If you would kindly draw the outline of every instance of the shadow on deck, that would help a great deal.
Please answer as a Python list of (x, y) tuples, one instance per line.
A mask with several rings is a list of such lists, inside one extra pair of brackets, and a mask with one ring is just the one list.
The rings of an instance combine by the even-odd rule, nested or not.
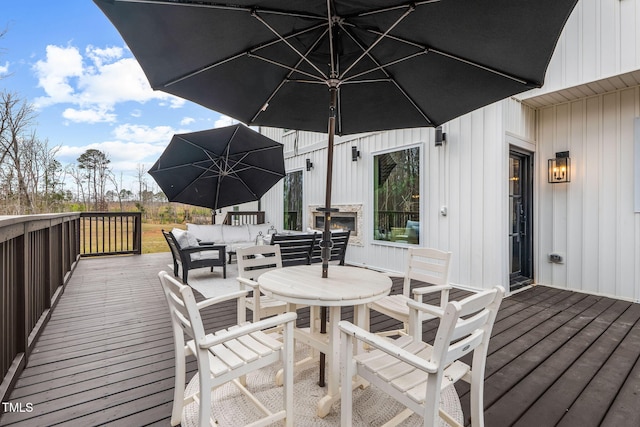
[[(117, 425), (122, 426), (169, 425), (172, 398), (174, 361), (171, 326), (157, 274), (171, 262), (170, 253), (81, 260), (37, 345), (8, 402), (4, 402), (0, 425), (50, 426), (55, 425)], [(489, 351), (485, 385), (486, 426), (640, 426), (640, 412), (637, 407), (640, 390), (640, 305), (613, 299), (538, 286), (513, 295), (503, 302), (494, 329)], [(203, 317), (208, 329), (217, 329), (235, 324), (235, 305), (228, 304), (225, 308), (205, 311)], [(394, 323), (380, 314), (372, 319), (373, 331), (389, 327)], [(464, 413), (468, 413), (468, 389), (458, 387)], [(430, 340), (436, 331), (434, 326), (424, 328), (424, 339)], [(394, 280), (394, 293), (401, 288), (401, 280)], [(466, 292), (455, 291), (451, 298), (461, 298)], [(309, 309), (300, 312), (302, 323)], [(192, 362), (187, 368), (193, 371), (196, 364)], [(344, 317), (350, 319), (351, 313), (345, 310)]]

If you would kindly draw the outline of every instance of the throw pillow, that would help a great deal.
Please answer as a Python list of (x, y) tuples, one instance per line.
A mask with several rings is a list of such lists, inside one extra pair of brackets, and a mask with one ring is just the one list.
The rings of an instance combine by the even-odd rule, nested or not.
[[(191, 233), (185, 230), (175, 228), (171, 231), (181, 249), (192, 247), (198, 247), (199, 245), (197, 238)], [(202, 258), (202, 253), (191, 253), (190, 256), (191, 261), (195, 261)]]

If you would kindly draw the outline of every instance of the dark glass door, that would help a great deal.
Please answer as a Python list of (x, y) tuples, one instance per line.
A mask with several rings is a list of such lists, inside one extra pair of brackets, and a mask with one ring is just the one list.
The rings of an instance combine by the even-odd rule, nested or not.
[(510, 227), (509, 234), (510, 256), (510, 289), (513, 290), (529, 284), (533, 281), (532, 260), (532, 225), (531, 218), (532, 190), (531, 155), (523, 153), (511, 151), (509, 162), (509, 221)]

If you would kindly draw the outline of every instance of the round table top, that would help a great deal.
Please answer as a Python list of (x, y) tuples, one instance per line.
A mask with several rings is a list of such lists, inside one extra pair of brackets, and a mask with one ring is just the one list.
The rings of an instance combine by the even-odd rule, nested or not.
[(346, 306), (364, 304), (377, 300), (389, 294), (392, 284), (391, 279), (382, 273), (362, 268), (356, 267), (329, 265), (327, 278), (321, 278), (322, 271), (321, 264), (288, 267), (270, 271), (261, 275), (258, 280), (262, 292), (274, 298), (288, 302), (308, 305), (325, 306)]

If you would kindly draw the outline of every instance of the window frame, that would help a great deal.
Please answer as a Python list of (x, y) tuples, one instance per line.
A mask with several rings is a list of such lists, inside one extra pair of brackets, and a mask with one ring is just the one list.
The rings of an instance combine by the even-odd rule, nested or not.
[[(368, 237), (373, 245), (397, 247), (405, 248), (414, 247), (424, 247), (426, 238), (424, 233), (425, 227), (424, 225), (426, 216), (425, 208), (426, 202), (424, 198), (425, 184), (425, 164), (426, 166), (425, 157), (426, 144), (422, 142), (415, 143), (373, 151), (371, 153), (369, 180), (371, 184), (370, 191), (370, 204), (371, 222), (368, 228)], [(419, 234), (420, 238), (418, 243), (399, 242), (375, 239), (375, 229), (374, 231), (376, 214), (375, 197), (375, 165), (376, 157), (380, 155), (413, 149), (414, 148), (419, 148), (419, 166), (420, 170), (419, 183), (420, 200), (418, 205), (419, 209)]]

